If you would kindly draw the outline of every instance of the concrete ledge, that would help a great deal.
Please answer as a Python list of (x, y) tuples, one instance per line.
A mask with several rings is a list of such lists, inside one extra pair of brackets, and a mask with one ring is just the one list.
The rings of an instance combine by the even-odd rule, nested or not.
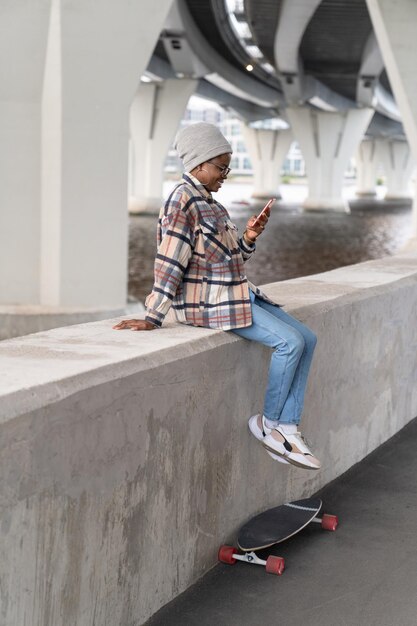
[(124, 308), (114, 309), (105, 308), (97, 309), (83, 309), (56, 307), (36, 305), (0, 305), (0, 341), (6, 339), (24, 336), (29, 334), (60, 327), (94, 321), (127, 314), (133, 315), (144, 310), (144, 306), (140, 302), (127, 304)]
[(237, 527), (255, 512), (272, 505), (313, 492), (352, 466), (417, 415), (417, 324), (417, 254), (413, 252), (265, 287), (265, 291), (313, 328), (319, 340), (307, 397), (303, 428), (324, 463), (322, 471), (314, 473), (277, 465), (247, 433), (246, 418), (260, 409), (270, 351), (226, 333), (172, 324), (150, 333), (113, 332), (110, 320), (52, 330), (0, 343), (0, 585), (2, 626), (30, 623), (45, 626), (139, 624), (215, 564), (218, 545), (231, 539)]

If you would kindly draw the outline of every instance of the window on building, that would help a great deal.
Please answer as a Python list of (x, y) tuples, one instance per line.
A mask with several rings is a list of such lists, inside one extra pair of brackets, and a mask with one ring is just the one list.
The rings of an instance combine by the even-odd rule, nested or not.
[(199, 121), (204, 121), (204, 110), (198, 109), (191, 109), (190, 112), (190, 117), (189, 119), (194, 122)]
[(167, 155), (164, 166), (165, 169), (171, 172), (177, 171), (181, 171), (182, 167), (181, 161), (174, 151), (172, 152)]

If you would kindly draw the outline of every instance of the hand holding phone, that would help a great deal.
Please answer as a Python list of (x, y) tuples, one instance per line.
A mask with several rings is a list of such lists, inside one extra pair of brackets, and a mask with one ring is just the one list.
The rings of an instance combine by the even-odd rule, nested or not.
[(264, 229), (264, 225), (268, 220), (270, 213), (271, 206), (275, 202), (275, 198), (271, 198), (264, 207), (258, 216), (252, 216), (248, 221), (246, 228), (244, 232), (244, 237), (248, 243), (253, 244)]
[(275, 202), (275, 198), (271, 198), (264, 207), (253, 223), (253, 226), (256, 227), (262, 225), (264, 216), (269, 217), (270, 213), (270, 210), (274, 202)]

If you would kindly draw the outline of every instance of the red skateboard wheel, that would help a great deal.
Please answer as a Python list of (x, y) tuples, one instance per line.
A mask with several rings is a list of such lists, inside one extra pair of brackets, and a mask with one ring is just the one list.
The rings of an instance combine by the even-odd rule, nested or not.
[(232, 565), (236, 563), (236, 559), (232, 556), (239, 551), (235, 548), (231, 546), (224, 545), (220, 547), (218, 554), (218, 560), (223, 563)]
[(333, 515), (323, 514), (322, 519), (321, 525), (323, 529), (331, 531), (335, 531), (337, 528), (338, 524), (338, 520), (337, 516)]
[(285, 561), (283, 557), (269, 556), (266, 562), (266, 572), (277, 575), (282, 575), (285, 568)]

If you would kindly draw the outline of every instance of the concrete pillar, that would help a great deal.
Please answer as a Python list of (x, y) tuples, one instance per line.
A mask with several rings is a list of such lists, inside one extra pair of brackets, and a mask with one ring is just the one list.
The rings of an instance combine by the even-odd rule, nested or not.
[[(401, 0), (401, 2), (392, 2), (392, 0), (366, 0), (369, 12), (396, 101), (398, 105), (407, 137), (415, 162), (417, 162), (417, 82), (415, 76), (415, 44), (417, 29), (417, 3), (413, 0)], [(413, 237), (417, 240), (417, 188), (414, 195), (413, 217)]]
[(245, 142), (249, 152), (253, 168), (254, 182), (254, 190), (251, 197), (262, 199), (273, 197), (280, 198), (281, 196), (279, 188), (280, 184), (280, 172), (283, 162), (286, 157), (292, 141), (292, 134), (290, 129), (268, 129), (254, 128), (247, 125), (242, 125), (242, 129)]
[(42, 89), (50, 8), (50, 2), (35, 3), (31, 0), (19, 0), (19, 2), (0, 2), (0, 220), (0, 303), (39, 303), (40, 213), (40, 158), (41, 146), (40, 125)]
[(36, 3), (28, 0), (0, 4), (0, 64), (2, 68), (0, 86), (0, 305), (42, 305), (72, 309), (110, 308), (117, 311), (126, 304), (127, 265), (127, 182), (128, 112), (139, 78), (146, 67), (172, 1), (164, 0), (156, 4), (148, 0), (137, 3), (119, 3), (115, 0), (96, 2), (53, 0)]
[(294, 135), (298, 141), (305, 160), (309, 187), (308, 197), (304, 203), (304, 209), (323, 209), (341, 211), (349, 211), (348, 204), (342, 199), (342, 190), (344, 175), (349, 159), (354, 153), (373, 115), (373, 110), (368, 108), (347, 110), (342, 112), (328, 112), (311, 109), (304, 107), (296, 108), (291, 107), (286, 110)]
[(357, 182), (356, 195), (363, 197), (371, 197), (376, 196), (376, 184), (377, 170), (379, 162), (379, 154), (377, 148), (377, 142), (374, 140), (364, 140), (359, 144), (356, 156)]
[(385, 199), (395, 199), (412, 198), (412, 193), (410, 187), (411, 177), (415, 168), (415, 164), (409, 145), (406, 141), (393, 140), (379, 141), (379, 149), (386, 179), (386, 185), (387, 189)]
[(160, 209), (162, 198), (163, 168), (166, 156), (174, 138), (190, 97), (195, 90), (198, 81), (191, 79), (171, 79), (158, 83), (141, 83), (131, 106), (130, 113), (130, 129), (133, 149), (132, 154), (132, 172), (133, 178), (132, 185), (133, 195), (129, 200), (129, 208), (136, 212), (153, 212)]
[(123, 3), (113, 0), (93, 2), (54, 0), (50, 25), (44, 87), (42, 117), (43, 129), (41, 299), (42, 304), (80, 307), (101, 306), (112, 307), (125, 305), (127, 297), (127, 210), (129, 111), (139, 77), (145, 69), (170, 5), (170, 0), (156, 3), (150, 1)]

